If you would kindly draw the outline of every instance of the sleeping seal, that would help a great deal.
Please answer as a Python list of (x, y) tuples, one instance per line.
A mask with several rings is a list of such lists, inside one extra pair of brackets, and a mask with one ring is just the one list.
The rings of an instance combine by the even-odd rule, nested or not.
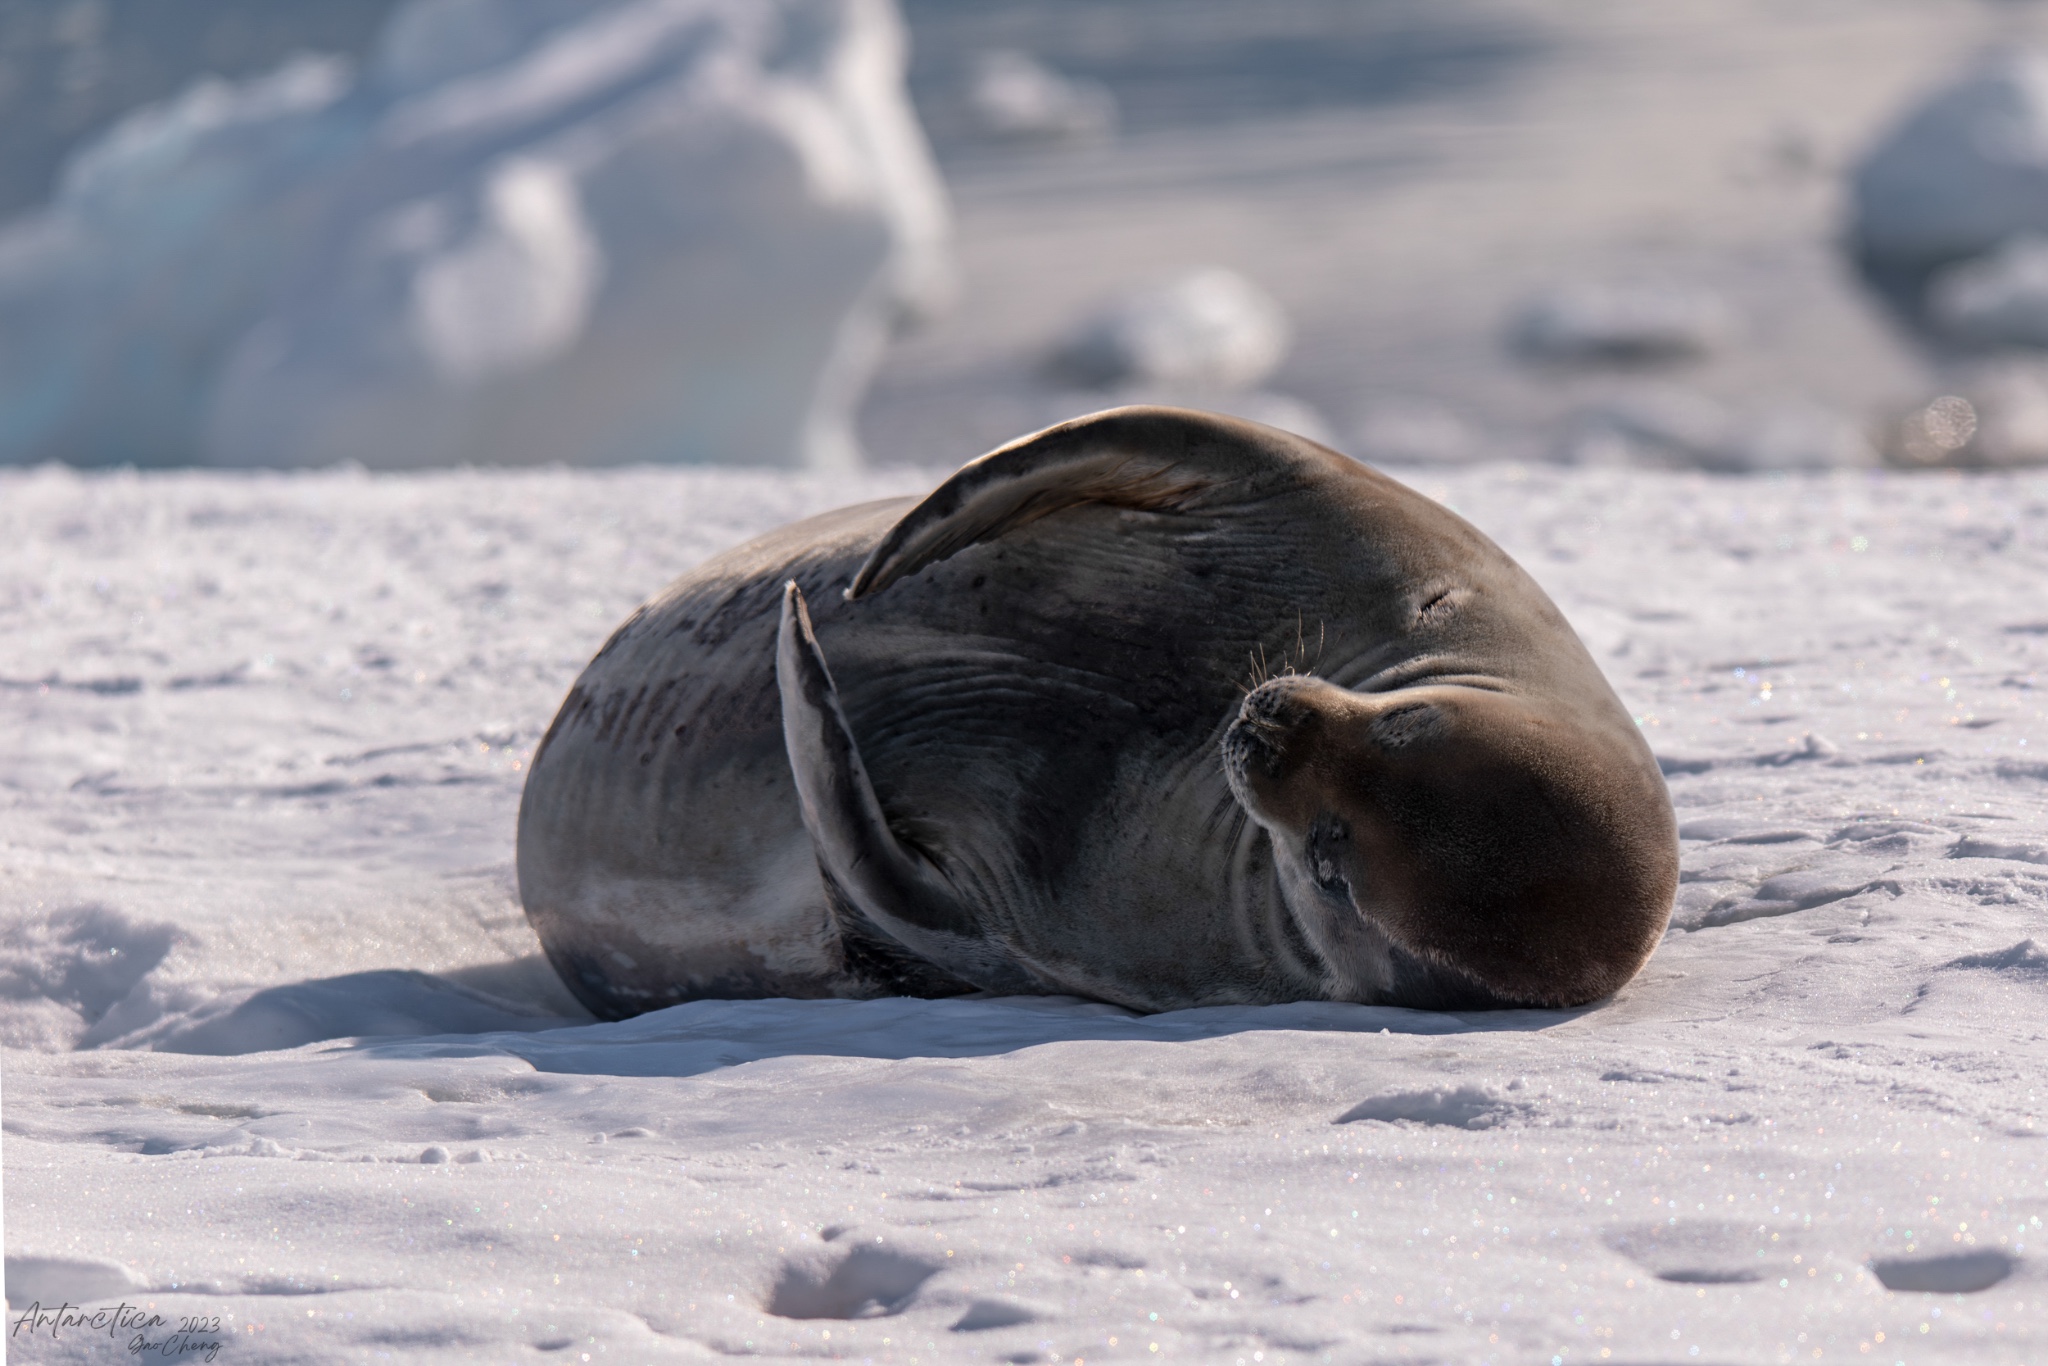
[(1611, 993), (1638, 971), (1665, 928), (1679, 871), (1676, 827), (1661, 773), (1635, 725), (1558, 609), (1502, 550), (1451, 511), (1346, 457), (1269, 427), (1171, 408), (1125, 408), (1063, 424), (972, 461), (925, 498), (854, 506), (782, 529), (700, 565), (632, 615), (577, 680), (534, 756), (519, 815), (518, 874), (526, 912), (565, 983), (596, 1013), (613, 1018), (702, 997), (1068, 992), (1142, 1010), (1319, 999), (1437, 1008), (1579, 1005)]

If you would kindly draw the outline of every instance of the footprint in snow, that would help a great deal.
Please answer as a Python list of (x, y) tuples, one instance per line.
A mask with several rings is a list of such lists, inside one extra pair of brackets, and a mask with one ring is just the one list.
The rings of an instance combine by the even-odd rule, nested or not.
[(1970, 969), (1989, 970), (2007, 978), (2031, 981), (2048, 981), (2048, 954), (2031, 937), (2002, 950), (1963, 956), (1942, 965), (1943, 969)]
[(1793, 1257), (1800, 1249), (1788, 1231), (1776, 1231), (1757, 1225), (1688, 1220), (1611, 1228), (1602, 1239), (1608, 1247), (1666, 1282), (1690, 1285), (1741, 1284), (1802, 1274), (1804, 1269)]
[(1958, 1294), (1979, 1292), (1997, 1285), (2011, 1275), (2017, 1264), (2014, 1258), (1996, 1249), (1975, 1249), (1945, 1254), (1880, 1258), (1871, 1263), (1872, 1272), (1886, 1289), (1897, 1292), (1914, 1292), (1938, 1294)]
[(977, 1299), (972, 1301), (960, 1319), (950, 1326), (953, 1332), (979, 1332), (1031, 1323), (1040, 1319), (1038, 1313), (1020, 1304), (998, 1299)]
[(2048, 865), (2048, 849), (2036, 845), (2002, 842), (1966, 836), (1953, 845), (1946, 856), (1952, 859), (1985, 859)]
[(763, 1306), (771, 1315), (793, 1319), (855, 1319), (888, 1316), (902, 1311), (920, 1288), (941, 1269), (936, 1264), (879, 1244), (858, 1244), (840, 1256), (795, 1258), (785, 1263)]
[(1468, 1084), (1449, 1089), (1391, 1092), (1365, 1100), (1337, 1118), (1337, 1124), (1371, 1121), (1394, 1123), (1405, 1122), (1475, 1130), (1495, 1127), (1521, 1116), (1531, 1108), (1524, 1103), (1502, 1099), (1483, 1087)]

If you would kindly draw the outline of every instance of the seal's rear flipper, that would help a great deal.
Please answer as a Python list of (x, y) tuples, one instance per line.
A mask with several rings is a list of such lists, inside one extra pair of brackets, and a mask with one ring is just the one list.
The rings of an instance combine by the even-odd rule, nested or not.
[[(918, 994), (948, 994), (974, 988), (1012, 992), (1037, 990), (1029, 976), (982, 935), (973, 913), (930, 859), (902, 843), (888, 825), (865, 770), (816, 639), (803, 595), (793, 580), (785, 585), (777, 652), (777, 677), (786, 747), (801, 806), (850, 966), (856, 972), (883, 964), (882, 984)], [(933, 968), (930, 984), (915, 970), (917, 959)]]
[(1188, 510), (1204, 492), (1223, 484), (1244, 484), (1262, 477), (1291, 478), (1296, 462), (1348, 461), (1301, 438), (1251, 423), (1190, 410), (1158, 407), (1126, 407), (1075, 419), (1005, 446), (968, 463), (902, 517), (871, 554), (844, 595), (851, 601), (875, 593), (925, 566), (1065, 508), (1092, 502), (1150, 511)]

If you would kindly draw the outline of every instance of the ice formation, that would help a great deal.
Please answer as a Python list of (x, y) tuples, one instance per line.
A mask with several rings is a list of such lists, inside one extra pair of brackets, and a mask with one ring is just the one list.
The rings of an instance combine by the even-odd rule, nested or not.
[(1104, 387), (1123, 385), (1190, 386), (1229, 391), (1253, 387), (1272, 374), (1284, 358), (1291, 342), (1291, 329), (1283, 307), (1264, 290), (1235, 271), (1210, 267), (1125, 293), (1082, 319), (1059, 343), (1052, 359), (1056, 375), (1079, 383)]
[(987, 137), (1030, 142), (1061, 142), (1104, 136), (1115, 129), (1118, 106), (1107, 88), (1096, 82), (1065, 76), (1023, 52), (1005, 49), (982, 53), (973, 64), (964, 91), (962, 117), (973, 131)]
[(902, 90), (903, 36), (890, 0), (413, 0), (394, 15), (364, 70), (309, 56), (249, 83), (202, 82), (171, 103), (136, 113), (75, 158), (52, 205), (0, 232), (0, 460), (244, 465), (703, 462), (844, 468), (859, 461), (850, 418), (893, 323), (943, 296), (947, 215), (942, 190)]
[(1598, 362), (1662, 361), (1702, 355), (1724, 345), (1734, 330), (1734, 318), (1727, 302), (1710, 290), (1680, 282), (1601, 280), (1565, 283), (1546, 291), (1527, 304), (1513, 325), (1513, 340), (1527, 353), (1545, 359)]
[(1617, 390), (1570, 416), (1557, 455), (1566, 463), (1584, 465), (1643, 465), (1668, 468), (1698, 468), (1723, 472), (1854, 467), (1876, 464), (1877, 454), (1861, 428), (1842, 414), (1807, 400), (1736, 408), (1680, 386), (1650, 383)]
[(2048, 346), (2048, 237), (2031, 230), (2009, 238), (1987, 254), (1946, 267), (1933, 276), (1927, 289), (1927, 314), (1936, 327), (1954, 340), (1982, 346)]
[(1917, 104), (1872, 148), (1853, 172), (1854, 240), (1866, 261), (1920, 270), (1991, 251), (2016, 233), (2048, 231), (2048, 56), (2022, 47), (2004, 47), (1986, 53), (1962, 76)]
[(1470, 463), (1486, 454), (1485, 436), (1451, 406), (1430, 400), (1410, 398), (1389, 398), (1370, 403), (1351, 428), (1350, 450), (1360, 459), (1374, 463), (1433, 465)]

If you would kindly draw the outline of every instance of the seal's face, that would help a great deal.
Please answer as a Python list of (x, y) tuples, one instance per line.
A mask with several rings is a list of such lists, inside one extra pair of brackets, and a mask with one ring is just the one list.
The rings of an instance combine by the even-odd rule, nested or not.
[(1311, 677), (1283, 676), (1248, 694), (1222, 743), (1226, 772), (1236, 797), (1273, 840), (1293, 900), (1313, 896), (1321, 907), (1296, 906), (1297, 913), (1357, 914), (1411, 955), (1465, 976), (1505, 1004), (1575, 1006), (1608, 995), (1639, 970), (1664, 929), (1677, 877), (1677, 847), (1660, 778), (1631, 736), (1609, 735), (1558, 705), (1474, 686), (1441, 683), (1359, 694)]

